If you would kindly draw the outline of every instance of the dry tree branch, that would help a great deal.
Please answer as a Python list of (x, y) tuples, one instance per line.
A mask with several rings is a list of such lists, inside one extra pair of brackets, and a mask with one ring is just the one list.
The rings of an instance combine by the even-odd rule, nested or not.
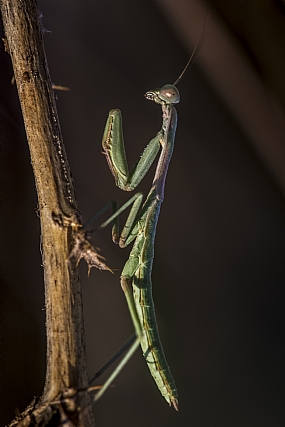
[[(0, 4), (5, 33), (5, 44), (11, 57), (29, 145), (38, 198), (41, 227), (41, 243), (44, 271), (47, 341), (47, 365), (45, 385), (43, 395), (36, 401), (32, 402), (23, 414), (13, 421), (12, 425), (59, 425), (68, 420), (78, 426), (94, 426), (94, 421), (87, 391), (87, 376), (81, 286), (77, 265), (79, 258), (86, 258), (91, 266), (108, 269), (96, 253), (83, 232), (68, 162), (63, 144), (53, 91), (44, 49), (39, 13), (37, 9), (36, 0), (1, 0)], [(72, 396), (64, 404), (62, 396)], [(88, 249), (88, 256), (83, 252)], [(75, 389), (75, 393), (67, 392)], [(76, 390), (83, 390), (78, 394)]]

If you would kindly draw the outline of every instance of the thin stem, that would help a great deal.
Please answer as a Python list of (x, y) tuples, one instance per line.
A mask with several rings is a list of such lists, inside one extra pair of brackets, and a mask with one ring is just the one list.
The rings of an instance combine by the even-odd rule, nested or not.
[[(81, 226), (77, 209), (77, 205), (68, 162), (64, 148), (54, 96), (43, 44), (42, 29), (35, 0), (1, 0), (0, 5), (4, 26), (6, 41), (12, 61), (30, 152), (37, 192), (41, 226), (41, 249), (43, 257), (47, 338), (47, 366), (44, 392), (37, 409), (42, 405), (42, 415), (37, 417), (37, 423), (41, 424), (43, 418), (46, 425), (52, 416), (52, 410), (45, 413), (44, 408), (59, 396), (65, 388), (72, 387), (79, 389), (88, 388), (87, 376), (81, 286), (75, 263), (68, 262), (73, 235)], [(78, 426), (92, 427), (94, 423), (91, 408), (84, 412), (84, 417), (79, 414)], [(78, 405), (82, 407), (89, 407), (89, 397), (87, 391), (80, 394)]]

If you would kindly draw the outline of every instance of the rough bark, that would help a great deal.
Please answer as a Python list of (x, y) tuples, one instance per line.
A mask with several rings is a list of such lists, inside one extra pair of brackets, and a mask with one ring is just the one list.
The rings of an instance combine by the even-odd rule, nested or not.
[(33, 401), (23, 414), (14, 421), (12, 425), (57, 425), (68, 419), (75, 425), (94, 426), (93, 416), (89, 402), (87, 377), (83, 315), (80, 278), (76, 266), (76, 257), (70, 260), (70, 254), (75, 237), (81, 225), (69, 167), (63, 143), (55, 102), (44, 49), (40, 18), (35, 0), (1, 0), (1, 10), (5, 33), (5, 44), (11, 57), (29, 145), (32, 165), (35, 177), (41, 226), (41, 247), (44, 271), (47, 339), (47, 366), (45, 386), (42, 397)]

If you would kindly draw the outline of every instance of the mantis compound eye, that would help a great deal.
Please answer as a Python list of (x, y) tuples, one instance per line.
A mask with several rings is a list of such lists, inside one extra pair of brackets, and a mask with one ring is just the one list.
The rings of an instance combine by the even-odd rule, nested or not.
[(163, 101), (168, 104), (174, 104), (179, 103), (180, 99), (180, 95), (178, 89), (173, 85), (169, 84), (167, 85), (166, 85), (161, 88), (158, 93), (158, 97)]

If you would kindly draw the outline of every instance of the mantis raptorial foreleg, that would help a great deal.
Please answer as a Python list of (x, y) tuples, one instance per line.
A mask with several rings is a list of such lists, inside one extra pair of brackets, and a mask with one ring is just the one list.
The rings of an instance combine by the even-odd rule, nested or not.
[(121, 285), (124, 291), (132, 318), (137, 336), (139, 338), (144, 355), (152, 375), (159, 389), (169, 404), (178, 409), (177, 390), (163, 351), (156, 322), (152, 292), (151, 273), (154, 254), (154, 242), (157, 223), (161, 204), (164, 197), (164, 188), (166, 176), (174, 145), (175, 134), (177, 121), (177, 114), (173, 104), (179, 103), (180, 97), (177, 88), (172, 85), (165, 85), (161, 89), (147, 92), (146, 98), (152, 100), (161, 105), (163, 119), (161, 129), (155, 137), (150, 141), (133, 170), (129, 174), (124, 145), (120, 110), (111, 110), (108, 117), (102, 142), (103, 149), (117, 186), (126, 191), (131, 191), (136, 187), (147, 173), (157, 154), (161, 150), (152, 186), (145, 202), (139, 212), (141, 194), (135, 196), (134, 204), (120, 238), (119, 245), (124, 248), (135, 239), (129, 258), (124, 267), (121, 276)]

